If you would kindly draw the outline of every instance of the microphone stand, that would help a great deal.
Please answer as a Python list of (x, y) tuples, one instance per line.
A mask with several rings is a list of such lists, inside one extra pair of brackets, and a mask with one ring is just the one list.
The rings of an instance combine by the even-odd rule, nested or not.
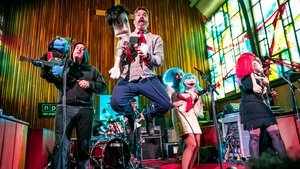
[[(291, 78), (290, 78), (292, 74), (299, 74), (299, 72), (288, 72), (287, 79), (283, 76), (280, 76), (278, 73), (278, 76), (282, 78), (282, 79), (288, 83), (292, 98), (293, 110), (296, 114), (297, 115), (298, 123), (300, 123), (300, 117), (297, 104), (296, 99), (295, 91), (298, 90), (296, 91), (300, 91), (300, 89), (294, 85), (291, 81)], [(275, 69), (271, 68), (273, 70), (276, 72), (278, 72)]]
[(223, 163), (222, 156), (222, 151), (221, 140), (219, 132), (219, 129), (216, 116), (215, 101), (214, 96), (214, 92), (218, 95), (219, 95), (218, 91), (216, 91), (215, 87), (212, 85), (206, 77), (204, 73), (200, 70), (195, 67), (193, 68), (197, 71), (198, 71), (201, 76), (204, 81), (205, 79), (206, 85), (207, 83), (208, 90), (211, 94), (212, 107), (213, 119), (215, 127), (217, 138), (217, 142), (219, 157), (219, 161), (220, 169), (223, 169), (223, 166), (222, 161)]
[[(70, 42), (69, 41), (70, 50), (67, 54), (64, 62), (62, 66), (63, 66), (62, 79), (62, 98), (63, 116), (63, 133), (61, 138), (60, 149), (60, 154), (61, 160), (60, 158), (61, 163), (61, 167), (63, 167), (64, 163), (63, 149), (64, 147), (64, 139), (66, 136), (66, 110), (67, 112), (66, 105), (66, 97), (67, 79), (67, 75), (69, 71), (69, 64), (68, 59), (69, 61), (72, 51), (71, 53), (72, 38)], [(67, 151), (66, 154), (67, 156)]]
[(300, 122), (300, 118), (297, 104), (296, 99), (295, 91), (297, 90), (300, 91), (300, 89), (293, 84), (292, 83), (290, 77), (292, 74), (293, 73), (288, 73), (288, 79), (287, 79), (282, 76), (282, 80), (283, 79), (288, 83), (292, 98), (293, 107), (293, 111), (295, 112), (297, 116), (298, 122)]

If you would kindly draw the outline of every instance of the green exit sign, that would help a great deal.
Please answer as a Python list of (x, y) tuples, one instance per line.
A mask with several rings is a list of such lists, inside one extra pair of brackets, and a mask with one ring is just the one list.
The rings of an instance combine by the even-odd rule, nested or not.
[(39, 115), (40, 118), (51, 118), (55, 117), (55, 115), (57, 103), (38, 103), (38, 107)]

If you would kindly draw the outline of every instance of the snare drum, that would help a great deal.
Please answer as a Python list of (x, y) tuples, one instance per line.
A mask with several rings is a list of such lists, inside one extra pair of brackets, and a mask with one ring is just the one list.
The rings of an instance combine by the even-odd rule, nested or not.
[(109, 168), (115, 168), (113, 169), (120, 168), (126, 168), (130, 159), (130, 153), (128, 145), (125, 141), (119, 138), (114, 138), (107, 141), (99, 141), (95, 144), (92, 147), (90, 152), (91, 156), (90, 162), (92, 166), (96, 167)]

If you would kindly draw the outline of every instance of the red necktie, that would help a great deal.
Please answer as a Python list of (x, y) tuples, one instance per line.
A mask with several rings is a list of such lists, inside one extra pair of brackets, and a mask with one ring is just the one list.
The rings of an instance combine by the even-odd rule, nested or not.
[(139, 31), (140, 37), (140, 43), (146, 43), (146, 42), (143, 31)]
[(130, 64), (133, 60), (133, 57), (131, 52), (128, 46), (127, 48), (126, 46), (125, 51), (130, 62)]

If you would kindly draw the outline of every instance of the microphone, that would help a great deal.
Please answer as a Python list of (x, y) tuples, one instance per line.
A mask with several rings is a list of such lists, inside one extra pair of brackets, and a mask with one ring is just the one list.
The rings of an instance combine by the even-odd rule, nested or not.
[(73, 37), (70, 37), (69, 39), (69, 43), (72, 44), (73, 44), (73, 39), (74, 41)]
[(129, 42), (131, 47), (136, 47), (134, 46), (139, 44), (139, 37), (135, 36), (132, 36), (129, 38)]
[(200, 70), (195, 67), (193, 68), (198, 71), (202, 77), (205, 77), (205, 74)]

